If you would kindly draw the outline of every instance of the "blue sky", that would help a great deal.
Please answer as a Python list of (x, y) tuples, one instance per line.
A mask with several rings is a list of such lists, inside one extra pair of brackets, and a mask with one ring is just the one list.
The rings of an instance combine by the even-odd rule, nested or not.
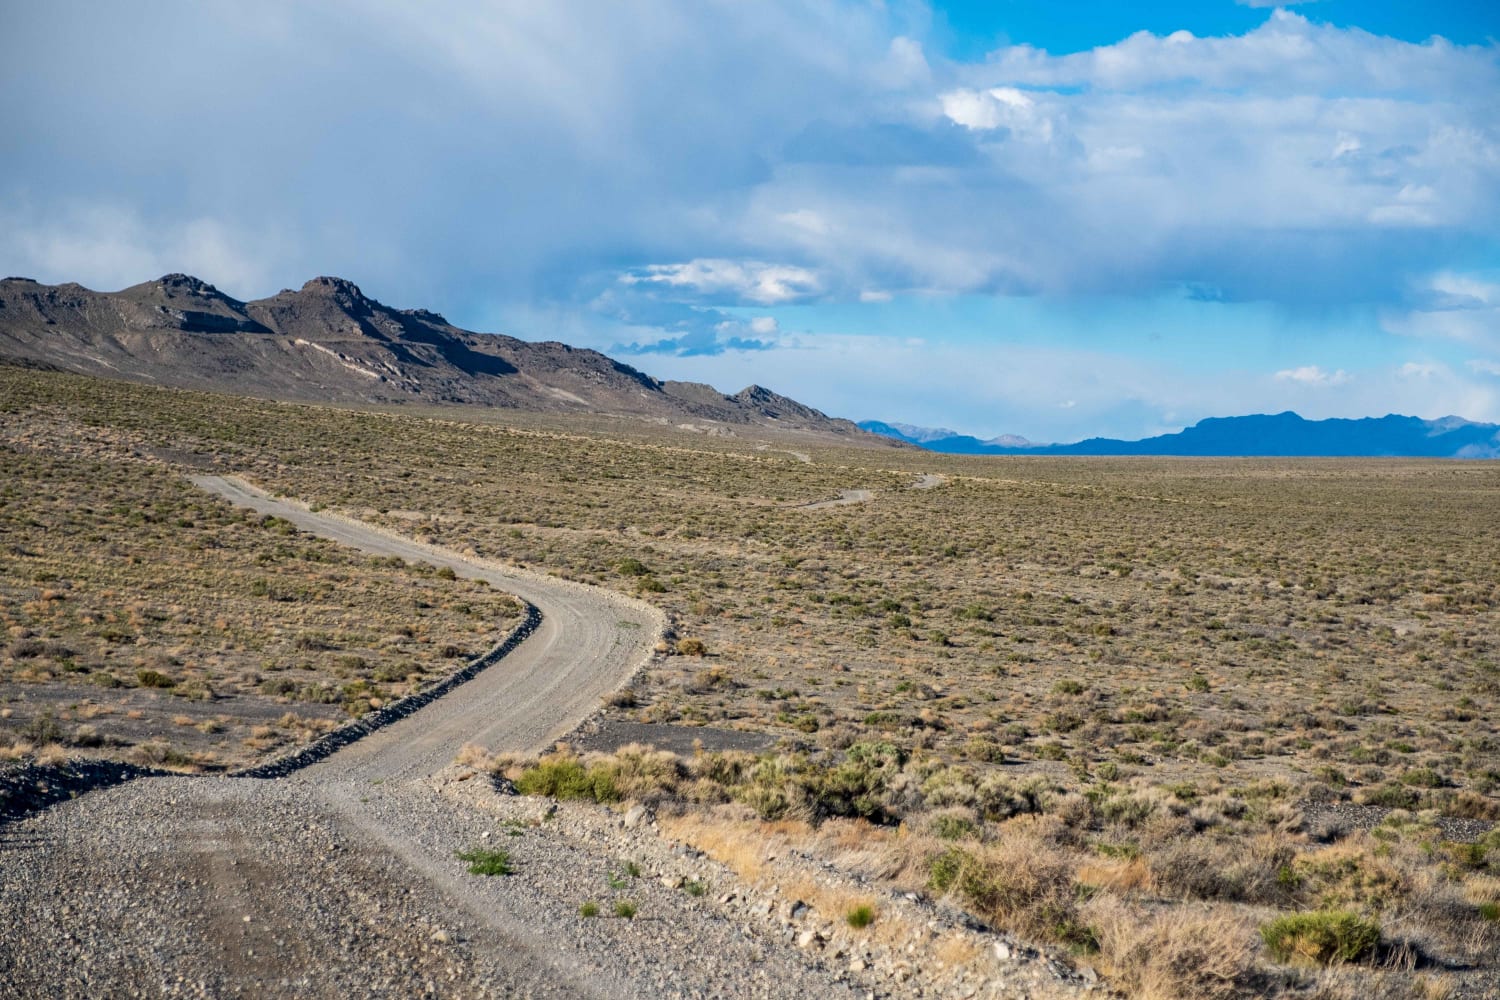
[(1481, 3), (1320, 1), (1280, 7), (1244, 0), (1150, 3), (731, 2), (659, 0), (646, 4), (362, 0), (96, 4), (61, 0), (9, 10), (0, 56), (0, 272), (115, 289), (171, 271), (190, 271), (245, 299), (339, 273), (390, 305), (434, 308), (470, 328), (597, 347), (658, 376), (707, 381), (729, 392), (756, 381), (836, 414), (1047, 440), (1156, 434), (1214, 415), (1293, 409), (1312, 417), (1405, 413), (1500, 420), (1500, 16)]

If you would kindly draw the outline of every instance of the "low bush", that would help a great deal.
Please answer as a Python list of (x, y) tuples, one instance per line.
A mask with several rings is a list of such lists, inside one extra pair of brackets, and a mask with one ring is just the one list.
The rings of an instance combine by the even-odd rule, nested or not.
[(560, 799), (586, 799), (601, 803), (618, 801), (621, 797), (609, 768), (599, 764), (587, 766), (573, 755), (554, 754), (543, 758), (538, 764), (523, 771), (515, 783), (518, 791), (526, 795), (548, 796)]
[(1260, 932), (1262, 939), (1276, 960), (1282, 962), (1300, 961), (1323, 965), (1339, 964), (1356, 961), (1373, 953), (1380, 939), (1379, 925), (1351, 911), (1339, 910), (1295, 913), (1276, 918), (1262, 925)]
[(1142, 911), (1111, 897), (1090, 902), (1085, 914), (1098, 935), (1102, 962), (1107, 967), (1113, 984), (1139, 1000), (1226, 1000), (1247, 995), (1245, 988), (1252, 975), (1255, 937), (1249, 927), (1221, 907), (1187, 907), (1165, 912)]
[(1013, 837), (970, 849), (953, 847), (934, 857), (929, 864), (929, 888), (953, 895), (979, 916), (1017, 932), (1074, 945), (1092, 946), (1093, 934), (1079, 922), (1072, 870), (1063, 855), (1040, 841), (1021, 837)]

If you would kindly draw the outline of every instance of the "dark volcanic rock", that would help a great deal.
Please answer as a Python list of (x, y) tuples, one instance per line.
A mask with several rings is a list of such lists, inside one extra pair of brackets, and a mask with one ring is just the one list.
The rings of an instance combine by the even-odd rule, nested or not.
[(881, 441), (854, 426), (755, 385), (731, 398), (705, 385), (661, 381), (595, 351), (462, 330), (431, 310), (396, 310), (366, 296), (354, 282), (327, 275), (264, 299), (242, 303), (194, 276), (171, 274), (113, 293), (95, 292), (76, 284), (49, 286), (19, 277), (0, 281), (0, 361), (187, 388), (219, 390), (280, 399), (357, 403), (467, 404), (532, 410), (639, 416), (667, 422), (772, 427), (869, 443)]

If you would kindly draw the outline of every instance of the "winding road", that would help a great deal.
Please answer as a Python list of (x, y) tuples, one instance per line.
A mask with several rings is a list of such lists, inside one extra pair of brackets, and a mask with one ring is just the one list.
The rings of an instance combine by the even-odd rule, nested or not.
[[(0, 997), (193, 996), (513, 996), (564, 997), (853, 995), (850, 986), (781, 939), (754, 934), (688, 896), (642, 879), (634, 890), (650, 920), (580, 920), (578, 905), (599, 894), (617, 861), (585, 831), (501, 829), (494, 816), (438, 791), (434, 778), (469, 741), (497, 750), (536, 751), (571, 730), (643, 662), (664, 622), (659, 611), (623, 596), (461, 556), (355, 521), (275, 498), (236, 478), (200, 477), (193, 482), (231, 502), (288, 520), (301, 529), (368, 552), (441, 565), (511, 592), (541, 610), (541, 626), (503, 659), (432, 703), (287, 778), (173, 777), (140, 779), (54, 806), (0, 832)], [(506, 879), (469, 875), (454, 852), (481, 843), (504, 845), (519, 871)]]
[(666, 622), (660, 611), (647, 604), (608, 591), (463, 556), (446, 549), (426, 545), (365, 523), (275, 498), (237, 478), (201, 476), (193, 483), (238, 505), (287, 520), (299, 529), (366, 552), (451, 568), (457, 576), (480, 579), (539, 608), (542, 620), (539, 628), (495, 667), (484, 671), (455, 692), (341, 750), (327, 762), (318, 765), (366, 779), (412, 779), (430, 776), (448, 765), (465, 743), (473, 742), (497, 751), (532, 753), (548, 748), (599, 707), (603, 697), (621, 686), (646, 659)]

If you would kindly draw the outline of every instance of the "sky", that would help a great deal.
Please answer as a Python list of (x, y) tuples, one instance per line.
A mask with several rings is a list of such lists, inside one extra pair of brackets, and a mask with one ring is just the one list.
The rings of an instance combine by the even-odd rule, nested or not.
[(1398, 413), (1500, 420), (1500, 6), (1470, 2), (1187, 0), (1151, 3), (876, 0), (529, 2), (353, 0), (6, 4), (0, 78), (0, 273), (111, 290), (181, 270), (248, 300), (327, 274), (349, 278), (389, 306), (434, 309), (465, 328), (597, 348), (658, 377), (708, 382), (728, 393), (757, 382), (836, 415), (1047, 441), (1163, 434), (1209, 417), (1291, 409), (1311, 418)]

